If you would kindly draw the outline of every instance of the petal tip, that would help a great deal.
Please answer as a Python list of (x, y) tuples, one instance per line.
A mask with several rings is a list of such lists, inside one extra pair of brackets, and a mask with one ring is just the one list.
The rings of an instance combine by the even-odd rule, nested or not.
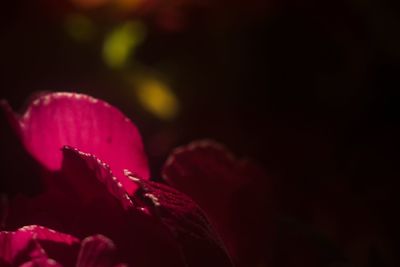
[(28, 151), (46, 167), (51, 170), (58, 170), (61, 166), (61, 157), (60, 148), (64, 150), (63, 146), (67, 145), (92, 154), (109, 164), (117, 175), (121, 175), (123, 167), (131, 169), (140, 174), (140, 177), (148, 178), (149, 174), (147, 158), (144, 152), (141, 136), (136, 126), (117, 108), (104, 101), (85, 94), (69, 92), (46, 92), (33, 98), (25, 112), (19, 118), (17, 123), (22, 133), (23, 141)]
[(81, 246), (83, 246), (89, 243), (96, 243), (98, 242), (103, 244), (107, 246), (108, 249), (114, 249), (116, 248), (114, 242), (105, 236), (100, 234), (95, 234), (97, 235), (94, 235), (87, 237), (82, 241)]

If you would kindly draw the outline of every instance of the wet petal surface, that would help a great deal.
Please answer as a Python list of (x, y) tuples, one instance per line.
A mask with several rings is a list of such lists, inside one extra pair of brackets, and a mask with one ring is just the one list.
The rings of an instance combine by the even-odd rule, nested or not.
[(267, 247), (266, 242), (271, 239), (271, 218), (273, 211), (268, 201), (270, 197), (267, 177), (261, 168), (247, 160), (236, 159), (232, 153), (216, 142), (205, 140), (192, 142), (188, 145), (176, 149), (168, 159), (163, 169), (163, 177), (169, 184), (193, 198), (206, 213), (220, 234), (232, 257), (239, 266), (246, 266), (259, 263), (259, 258), (263, 258), (265, 253), (261, 248)]
[[(141, 138), (139, 132), (132, 122), (117, 109), (105, 102), (86, 95), (74, 93), (53, 93), (42, 95), (32, 101), (24, 114), (18, 118), (19, 131), (24, 144), (29, 152), (42, 164), (50, 170), (60, 170), (62, 163), (62, 156), (61, 149), (65, 146), (70, 146), (95, 155), (104, 162), (109, 164), (116, 176), (124, 183), (123, 168), (129, 168), (143, 178), (149, 178), (149, 172)], [(133, 192), (132, 184), (126, 184), (125, 186), (129, 193)]]

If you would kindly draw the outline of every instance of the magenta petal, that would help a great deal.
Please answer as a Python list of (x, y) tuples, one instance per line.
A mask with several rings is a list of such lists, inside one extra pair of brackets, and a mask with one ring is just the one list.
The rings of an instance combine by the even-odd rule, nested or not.
[(38, 254), (41, 250), (36, 246), (32, 233), (22, 231), (10, 232), (6, 232), (2, 231), (4, 232), (0, 232), (0, 266), (6, 265), (11, 265), (16, 263), (17, 259), (21, 258), (30, 259), (32, 254)]
[[(47, 244), (64, 246), (65, 249), (72, 246), (78, 244), (79, 240), (69, 235), (60, 233), (44, 227), (34, 225), (32, 226), (26, 226), (21, 228), (14, 232), (5, 232), (7, 231), (0, 232), (0, 266), (6, 265), (17, 266), (20, 264), (24, 263), (23, 266), (52, 266), (53, 261), (48, 261), (47, 252), (42, 245)], [(49, 265), (46, 265), (46, 261)]]
[[(108, 237), (115, 243), (122, 262), (126, 262), (129, 266), (168, 267), (183, 267), (181, 252), (172, 236), (159, 221), (147, 214), (131, 200), (123, 186), (113, 174), (108, 166), (92, 155), (64, 146), (63, 153), (64, 157), (62, 169), (58, 172), (52, 173), (46, 179), (46, 185), (51, 189), (36, 197), (16, 197), (11, 201), (8, 223), (11, 227), (17, 227), (25, 222), (49, 226), (60, 231), (72, 234), (80, 238), (100, 234)], [(157, 251), (157, 257), (153, 257), (153, 251)]]
[(62, 243), (66, 245), (72, 245), (78, 243), (79, 241), (78, 239), (70, 235), (61, 233), (45, 227), (36, 225), (32, 225), (28, 226), (25, 226), (19, 229), (20, 232), (25, 232), (32, 233), (37, 240), (42, 241), (49, 241), (58, 243)]
[[(179, 267), (183, 265), (181, 257), (181, 253), (175, 241), (167, 230), (154, 218), (147, 213), (146, 209), (130, 198), (121, 183), (113, 175), (109, 167), (92, 155), (84, 153), (72, 148), (65, 147), (63, 169), (65, 175), (73, 185), (72, 186), (80, 196), (79, 204), (83, 205), (92, 203), (91, 207), (82, 212), (79, 225), (85, 230), (81, 233), (91, 235), (97, 233), (103, 234), (115, 242), (119, 252), (122, 256), (123, 261), (128, 263), (132, 266), (167, 266)], [(109, 247), (103, 247), (102, 253), (113, 252), (112, 245), (104, 239), (98, 237), (92, 240), (86, 249), (94, 251), (95, 246), (102, 246), (106, 245)], [(87, 185), (88, 180), (94, 179), (90, 177), (96, 177), (96, 179), (108, 192), (102, 192), (94, 193), (101, 188), (96, 189), (94, 181)], [(79, 176), (88, 171), (84, 176), (87, 181), (83, 181)], [(153, 257), (153, 251), (157, 251), (157, 257)], [(127, 177), (126, 178), (131, 183), (135, 183)], [(82, 171), (76, 172), (77, 169)], [(101, 262), (105, 264), (108, 262)]]
[(179, 190), (193, 198), (206, 213), (218, 231), (227, 246), (230, 253), (238, 266), (247, 266), (264, 262), (264, 257), (267, 238), (268, 232), (272, 229), (270, 224), (272, 213), (271, 207), (267, 207), (264, 203), (271, 203), (266, 199), (271, 197), (269, 191), (268, 180), (261, 168), (249, 161), (236, 159), (232, 154), (221, 145), (212, 141), (205, 140), (194, 142), (186, 146), (176, 149), (168, 159), (163, 169), (163, 176), (165, 180)]
[[(139, 132), (129, 119), (124, 116), (119, 110), (105, 102), (86, 95), (71, 93), (53, 93), (40, 96), (31, 103), (25, 113), (18, 119), (24, 144), (31, 154), (50, 170), (60, 170), (62, 162), (62, 156), (60, 149), (64, 146), (71, 146), (85, 152), (93, 154), (109, 165), (117, 177), (121, 177), (121, 182), (124, 183), (122, 170), (126, 168), (133, 171), (143, 178), (149, 178), (149, 172), (147, 162)], [(129, 193), (133, 192), (132, 184), (127, 183), (125, 186)]]
[[(101, 230), (113, 231), (114, 227), (113, 224), (124, 220), (124, 209), (129, 208), (132, 204), (124, 188), (111, 171), (109, 167), (93, 156), (71, 148), (66, 147), (62, 150), (63, 154), (63, 165), (60, 171), (56, 172), (51, 172), (44, 176), (45, 183), (46, 187), (43, 193), (36, 196), (31, 197), (20, 195), (10, 200), (9, 212), (6, 223), (9, 228), (21, 227), (26, 224), (36, 224), (54, 228), (60, 231), (73, 234), (82, 238), (92, 234), (101, 233)], [(97, 230), (99, 232), (91, 232)]]
[(19, 266), (20, 267), (62, 267), (62, 265), (61, 265), (54, 260), (52, 259), (45, 258), (41, 259), (36, 259), (25, 263)]
[[(42, 226), (33, 225), (31, 226), (26, 226), (19, 229), (21, 231), (28, 231), (32, 233), (37, 241), (46, 253), (50, 258), (56, 260), (66, 266), (71, 266), (75, 262), (77, 255), (80, 240), (73, 236), (59, 232), (53, 230)], [(44, 261), (40, 263), (44, 264), (52, 264), (55, 262), (51, 260), (47, 263)]]
[(95, 235), (97, 236), (86, 237), (82, 242), (77, 262), (76, 267), (112, 267), (117, 265), (118, 263), (116, 259), (116, 248), (113, 242), (109, 239), (101, 235)]
[[(62, 149), (63, 153), (63, 161), (62, 174), (81, 197), (87, 199), (82, 201), (82, 203), (86, 203), (97, 196), (99, 198), (104, 198), (118, 200), (121, 206), (126, 210), (134, 208), (133, 204), (128, 194), (128, 190), (125, 185), (129, 183), (130, 187), (135, 187), (132, 182), (124, 176), (124, 185), (114, 174), (109, 165), (101, 161), (98, 157), (88, 153), (82, 152), (75, 148), (66, 146)], [(89, 175), (84, 175), (87, 171)], [(86, 177), (82, 179), (82, 175)]]
[(153, 212), (153, 215), (158, 216), (166, 227), (174, 234), (180, 245), (184, 254), (187, 264), (192, 267), (209, 266), (228, 267), (233, 266), (223, 244), (216, 233), (201, 209), (189, 197), (170, 187), (165, 185), (138, 178), (127, 172), (127, 175), (134, 181), (140, 185), (140, 191), (136, 193), (143, 200), (145, 205)]

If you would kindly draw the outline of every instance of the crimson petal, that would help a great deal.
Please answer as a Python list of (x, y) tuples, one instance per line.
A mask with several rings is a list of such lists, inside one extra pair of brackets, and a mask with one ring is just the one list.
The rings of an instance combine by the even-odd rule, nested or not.
[[(124, 183), (125, 179), (122, 172), (123, 168), (129, 168), (143, 178), (149, 178), (149, 172), (147, 162), (139, 132), (129, 119), (124, 116), (119, 110), (105, 102), (86, 95), (74, 93), (52, 93), (41, 95), (32, 101), (25, 113), (18, 118), (19, 131), (24, 144), (28, 151), (42, 164), (50, 170), (59, 170), (62, 165), (62, 155), (59, 150), (66, 145), (95, 155), (103, 161), (108, 163), (117, 177)], [(131, 182), (123, 185), (131, 194), (135, 189)]]
[(18, 267), (62, 267), (62, 265), (61, 265), (52, 259), (36, 259), (31, 261), (30, 261), (23, 264)]
[(204, 266), (215, 266), (224, 267), (233, 266), (223, 244), (209, 222), (207, 218), (197, 204), (187, 196), (176, 190), (163, 184), (141, 179), (136, 177), (128, 171), (126, 173), (132, 180), (140, 185), (140, 190), (136, 193), (147, 207), (152, 211), (154, 215), (158, 216), (161, 220), (175, 236), (179, 243), (182, 249), (186, 259), (186, 263), (191, 267)]
[[(38, 196), (29, 198), (20, 196), (13, 199), (10, 203), (10, 210), (7, 224), (11, 227), (16, 227), (25, 223), (31, 223), (49, 226), (60, 231), (70, 233), (80, 238), (100, 234), (107, 236), (115, 243), (122, 261), (133, 266), (147, 266), (151, 267), (162, 266), (179, 267), (183, 266), (181, 252), (171, 234), (156, 220), (147, 214), (145, 210), (137, 206), (130, 198), (124, 187), (113, 174), (109, 166), (98, 159), (93, 155), (68, 147), (63, 148), (63, 166), (61, 171), (49, 174), (45, 183), (51, 189)], [(157, 251), (157, 257), (152, 257), (152, 251)]]
[(30, 226), (25, 226), (19, 229), (19, 232), (23, 232), (32, 233), (38, 241), (49, 241), (58, 243), (62, 243), (67, 245), (71, 245), (75, 244), (80, 241), (76, 238), (70, 235), (57, 232), (53, 230), (42, 226), (34, 225), (28, 225)]
[[(24, 266), (53, 266), (54, 261), (49, 259), (47, 251), (44, 248), (44, 243), (58, 244), (68, 248), (71, 248), (79, 242), (79, 240), (69, 235), (60, 233), (44, 227), (34, 225), (23, 227), (14, 232), (4, 231), (0, 232), (0, 266), (17, 266), (21, 264)], [(61, 255), (56, 255), (51, 252), (52, 256), (59, 256)]]
[[(159, 222), (149, 215), (146, 208), (133, 201), (125, 190), (125, 188), (113, 174), (109, 166), (98, 159), (93, 155), (82, 152), (65, 146), (64, 151), (64, 162), (63, 166), (64, 174), (69, 179), (73, 181), (75, 177), (80, 175), (75, 171), (78, 169), (85, 169), (89, 172), (83, 177), (95, 176), (102, 186), (107, 189), (108, 193), (99, 193), (96, 198), (93, 183), (85, 185), (85, 182), (78, 178), (72, 183), (75, 183), (74, 188), (79, 191), (82, 198), (80, 203), (94, 203), (96, 206), (86, 210), (80, 225), (85, 224), (86, 226), (84, 232), (92, 235), (97, 232), (105, 235), (115, 242), (119, 253), (124, 261), (133, 266), (168, 266), (179, 267), (183, 265), (181, 253), (175, 241), (169, 233)], [(112, 205), (107, 207), (101, 206), (97, 206), (100, 197), (105, 198), (106, 196), (111, 197), (118, 205)], [(103, 239), (98, 242), (91, 243), (91, 246), (108, 243)], [(153, 251), (157, 251), (157, 257), (152, 256)], [(107, 206), (113, 202), (109, 199)], [(128, 177), (129, 183), (133, 183)], [(77, 168), (80, 164), (85, 165)], [(92, 214), (94, 210), (97, 214)], [(103, 210), (107, 210), (106, 214)]]
[(270, 205), (271, 191), (267, 177), (259, 166), (247, 160), (236, 159), (226, 148), (215, 142), (208, 140), (194, 141), (186, 146), (178, 148), (171, 154), (163, 168), (163, 177), (169, 184), (193, 198), (206, 213), (220, 234), (236, 264), (240, 266), (249, 266), (264, 263), (268, 260), (265, 254), (268, 246), (267, 242), (272, 242), (272, 216), (273, 209)]
[(27, 232), (23, 231), (10, 232), (2, 231), (0, 234), (0, 266), (10, 266), (25, 258), (27, 260), (39, 254), (43, 255), (40, 247), (34, 239), (32, 233)]
[(52, 259), (35, 259), (37, 260), (30, 261), (23, 264), (18, 267), (62, 267), (62, 265), (61, 265), (54, 260)]
[[(112, 226), (111, 220), (118, 222), (117, 218), (122, 221), (121, 214), (123, 214), (123, 204), (128, 205), (127, 202), (121, 203), (120, 201), (126, 193), (109, 168), (94, 156), (66, 147), (62, 150), (63, 154), (63, 166), (61, 170), (57, 172), (50, 172), (42, 176), (46, 186), (43, 193), (32, 197), (20, 195), (10, 199), (9, 211), (6, 223), (7, 228), (14, 228), (21, 227), (27, 224), (35, 224), (42, 225), (56, 229), (63, 232), (71, 233), (82, 238), (95, 233), (87, 232), (94, 225), (100, 220), (104, 222), (100, 226), (107, 225), (111, 230)], [(104, 214), (103, 210), (107, 210), (110, 214)], [(129, 201), (129, 197), (125, 196), (125, 200)], [(112, 220), (110, 216), (115, 215)]]
[(95, 235), (97, 236), (86, 237), (82, 242), (77, 262), (76, 267), (112, 267), (117, 265), (118, 263), (117, 261), (116, 248), (113, 242), (109, 239), (101, 235)]

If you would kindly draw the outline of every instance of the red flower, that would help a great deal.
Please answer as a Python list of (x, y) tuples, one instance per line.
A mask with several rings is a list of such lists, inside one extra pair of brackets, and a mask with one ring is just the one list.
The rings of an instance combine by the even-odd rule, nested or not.
[[(85, 95), (70, 93), (54, 93), (42, 95), (32, 101), (22, 116), (14, 114), (6, 103), (2, 104), (7, 124), (3, 121), (0, 135), (2, 155), (3, 175), (0, 181), (2, 197), (0, 208), (0, 266), (119, 266), (123, 264), (130, 266), (175, 266), (233, 266), (224, 246), (238, 265), (247, 266), (260, 262), (259, 256), (263, 252), (253, 248), (265, 237), (260, 229), (267, 229), (262, 217), (253, 212), (258, 206), (257, 198), (263, 194), (253, 187), (253, 182), (264, 177), (258, 169), (245, 161), (238, 161), (218, 145), (206, 141), (194, 143), (173, 153), (164, 168), (164, 178), (184, 194), (166, 185), (149, 181), (149, 171), (141, 139), (137, 129), (120, 111), (104, 102)], [(255, 228), (248, 227), (251, 223)]]
[(185, 147), (177, 148), (166, 161), (163, 171), (163, 178), (174, 187), (192, 197), (206, 213), (222, 238), (236, 265), (241, 266), (265, 266), (271, 259), (271, 250), (275, 226), (271, 224), (274, 220), (273, 196), (269, 179), (260, 167), (247, 159), (236, 159), (233, 154), (220, 144), (207, 140), (193, 142)]

